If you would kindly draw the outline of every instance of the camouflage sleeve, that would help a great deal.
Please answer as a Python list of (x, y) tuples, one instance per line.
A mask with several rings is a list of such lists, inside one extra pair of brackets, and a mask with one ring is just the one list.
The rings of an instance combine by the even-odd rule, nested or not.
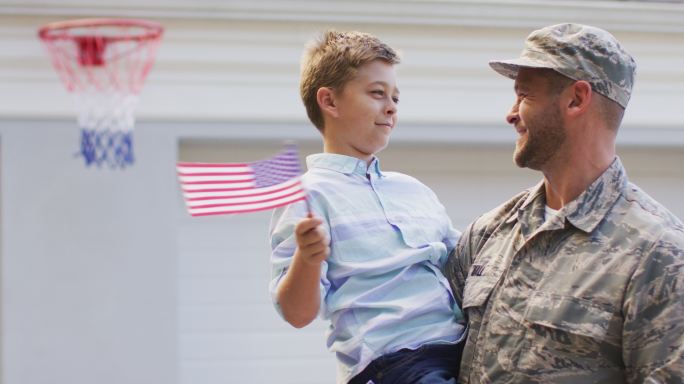
[(623, 329), (623, 359), (625, 363), (628, 383), (684, 383), (684, 235), (679, 231), (668, 231), (649, 251), (642, 255), (642, 260), (637, 268), (627, 289), (624, 307), (625, 321)]
[(473, 227), (474, 223), (471, 223), (461, 236), (456, 246), (451, 252), (445, 265), (444, 269), (444, 273), (447, 278), (459, 306), (462, 308), (463, 298), (463, 292), (467, 275), (474, 256), (471, 245), (472, 241)]
[[(477, 254), (489, 238), (511, 215), (516, 213), (519, 205), (523, 203), (531, 190), (525, 190), (493, 210), (480, 216), (473, 221), (462, 234), (454, 250), (449, 254), (448, 259), (443, 269), (443, 272), (449, 281), (453, 292), (458, 304), (462, 309), (464, 287), (466, 278)], [(540, 188), (537, 186), (532, 189)]]

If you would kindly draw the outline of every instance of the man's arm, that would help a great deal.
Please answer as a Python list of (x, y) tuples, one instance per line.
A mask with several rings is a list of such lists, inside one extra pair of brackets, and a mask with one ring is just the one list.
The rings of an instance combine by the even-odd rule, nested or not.
[(467, 275), (472, 263), (471, 244), (471, 238), (473, 225), (472, 222), (461, 236), (456, 246), (450, 254), (444, 267), (444, 273), (450, 283), (452, 291), (460, 308), (462, 307), (463, 299), (463, 292)]
[(684, 383), (684, 241), (681, 232), (674, 236), (669, 232), (670, 240), (662, 239), (643, 255), (643, 259), (633, 276), (627, 290), (623, 310), (625, 314), (625, 322), (623, 330), (623, 358), (626, 366), (628, 383)]

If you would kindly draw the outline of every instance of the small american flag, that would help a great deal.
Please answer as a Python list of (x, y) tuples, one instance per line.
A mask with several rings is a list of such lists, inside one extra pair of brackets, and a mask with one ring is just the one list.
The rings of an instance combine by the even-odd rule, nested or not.
[(266, 160), (248, 163), (201, 163), (177, 162), (178, 175), (188, 211), (193, 216), (198, 216), (243, 213), (270, 209), (307, 199), (300, 180), (300, 166), (297, 147), (289, 146), (280, 153)]

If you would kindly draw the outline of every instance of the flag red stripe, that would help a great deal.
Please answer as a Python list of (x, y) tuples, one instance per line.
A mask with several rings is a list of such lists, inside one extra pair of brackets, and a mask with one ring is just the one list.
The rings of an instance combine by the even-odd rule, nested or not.
[(250, 172), (222, 172), (194, 173), (183, 173), (179, 172), (178, 175), (181, 176), (187, 176), (191, 177), (196, 176), (238, 176), (251, 175), (254, 173)]
[(240, 213), (247, 213), (276, 208), (281, 206), (293, 203), (298, 201), (305, 200), (306, 197), (302, 196), (302, 197), (289, 201), (281, 202), (283, 203), (268, 206), (250, 209), (238, 210), (230, 210), (213, 212), (201, 213), (190, 213), (193, 217), (213, 215), (227, 214)]
[(249, 182), (255, 180), (252, 178), (250, 179), (233, 180), (215, 181), (202, 181), (186, 182), (182, 182), (183, 185), (200, 185), (204, 184), (208, 185), (215, 184), (223, 184), (242, 183)]
[(224, 192), (235, 191), (250, 190), (254, 190), (254, 188), (252, 187), (243, 187), (239, 188), (226, 188), (204, 189), (196, 189), (190, 190), (186, 189), (182, 189), (184, 193), (189, 193), (210, 192)]
[(220, 207), (237, 206), (251, 204), (263, 203), (278, 200), (292, 196), (300, 193), (303, 191), (300, 189), (288, 194), (280, 196), (246, 202), (232, 203), (214, 204), (210, 204), (193, 206), (189, 209), (199, 209)]
[(233, 167), (245, 167), (250, 166), (246, 163), (206, 163), (184, 162), (178, 162), (177, 167), (200, 168), (206, 167), (207, 168)]

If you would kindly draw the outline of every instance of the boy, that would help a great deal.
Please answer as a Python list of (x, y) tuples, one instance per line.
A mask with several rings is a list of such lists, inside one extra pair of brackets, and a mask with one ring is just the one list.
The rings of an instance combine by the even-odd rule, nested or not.
[(338, 383), (456, 383), (464, 330), (462, 314), (440, 269), (457, 240), (458, 234), (453, 228), (444, 208), (430, 189), (413, 178), (399, 173), (381, 171), (376, 154), (385, 148), (397, 120), (398, 91), (394, 67), (400, 60), (394, 50), (375, 37), (365, 33), (328, 31), (308, 48), (302, 61), (301, 95), (310, 119), (323, 135), (324, 153), (307, 156), (308, 171), (303, 176), (312, 212), (308, 213), (304, 202), (275, 210), (271, 226), (273, 276), (271, 291), (276, 306), (286, 321), (298, 328), (308, 325), (319, 314), (331, 321), (326, 343), (338, 358)]

